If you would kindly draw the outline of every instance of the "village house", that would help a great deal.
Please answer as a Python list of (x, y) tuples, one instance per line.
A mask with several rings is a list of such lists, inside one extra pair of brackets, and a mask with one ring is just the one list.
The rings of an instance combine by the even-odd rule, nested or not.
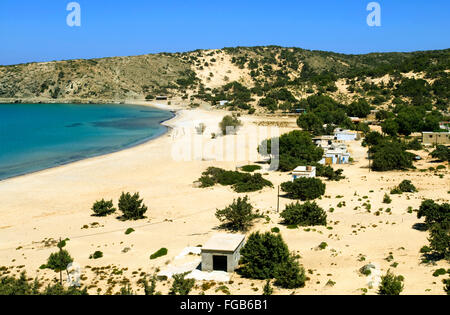
[(356, 131), (349, 130), (345, 130), (340, 128), (336, 128), (334, 132), (334, 136), (336, 140), (345, 141), (350, 141), (359, 140), (360, 138), (360, 134)]
[(316, 167), (312, 166), (299, 166), (293, 170), (292, 173), (292, 181), (294, 181), (299, 178), (315, 178), (316, 176)]
[(223, 233), (214, 235), (202, 248), (201, 252), (202, 260), (201, 267), (202, 271), (212, 272), (213, 271), (223, 271), (231, 273), (237, 268), (240, 258), (240, 251), (244, 245), (245, 241), (245, 235), (239, 234), (227, 234)]
[(450, 145), (450, 132), (423, 132), (423, 136), (422, 141), (424, 145)]

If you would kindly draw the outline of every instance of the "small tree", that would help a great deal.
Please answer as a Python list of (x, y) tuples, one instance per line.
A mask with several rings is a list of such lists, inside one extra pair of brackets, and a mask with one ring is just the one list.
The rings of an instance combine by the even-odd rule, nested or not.
[(225, 227), (235, 231), (245, 231), (252, 225), (252, 221), (257, 217), (253, 212), (253, 207), (248, 201), (248, 195), (243, 198), (239, 198), (233, 201), (231, 205), (221, 210), (217, 209), (216, 213), (216, 217), (222, 222), (224, 222)]
[(435, 224), (444, 224), (448, 227), (450, 224), (450, 203), (445, 203), (440, 205), (431, 200), (427, 200), (423, 201), (417, 213), (417, 216), (419, 219), (423, 217), (425, 218), (425, 223), (429, 229)]
[(65, 241), (60, 241), (58, 244), (59, 251), (50, 255), (45, 266), (47, 268), (60, 273), (60, 284), (62, 285), (63, 282), (62, 277), (62, 271), (67, 270), (67, 266), (74, 261), (73, 260), (73, 259), (68, 252), (62, 248), (65, 247), (66, 243)]
[(450, 295), (450, 277), (449, 279), (445, 279), (443, 280), (444, 286), (444, 291), (448, 294), (446, 295)]
[(281, 185), (282, 190), (287, 193), (289, 198), (295, 199), (299, 199), (303, 201), (309, 200), (313, 200), (323, 195), (324, 195), (326, 186), (320, 179), (312, 178), (300, 178), (292, 182), (286, 182)]
[(93, 211), (95, 216), (99, 216), (100, 217), (109, 215), (116, 212), (116, 210), (113, 206), (113, 202), (112, 200), (108, 201), (106, 201), (103, 199), (99, 201), (97, 201), (95, 202), (92, 208)]
[(269, 232), (262, 234), (257, 232), (250, 235), (247, 242), (241, 250), (241, 261), (243, 265), (239, 271), (244, 277), (256, 279), (270, 279), (274, 278), (276, 274), (277, 266), (288, 259), (290, 254), (287, 246), (280, 235), (276, 235)]
[(140, 199), (139, 192), (132, 195), (129, 193), (122, 193), (122, 194), (119, 200), (119, 210), (123, 212), (123, 218), (126, 220), (136, 220), (145, 218), (144, 215), (148, 209), (143, 203), (143, 199)]
[(313, 203), (307, 202), (303, 204), (297, 202), (296, 204), (292, 203), (287, 205), (285, 209), (281, 214), (281, 216), (284, 220), (284, 223), (288, 225), (314, 226), (317, 225), (327, 225), (327, 216), (325, 211), (321, 208), (314, 202)]
[(399, 188), (401, 192), (407, 192), (412, 193), (417, 192), (417, 190), (415, 186), (414, 186), (410, 180), (404, 180), (399, 184), (398, 188)]
[(403, 282), (404, 278), (401, 276), (396, 276), (389, 271), (391, 270), (388, 270), (387, 274), (383, 276), (382, 275), (381, 282), (378, 292), (379, 295), (400, 295), (404, 288)]
[(184, 274), (179, 274), (173, 275), (174, 280), (171, 288), (169, 292), (169, 295), (184, 295), (182, 296), (188, 295), (190, 291), (191, 291), (195, 284), (195, 280), (193, 279), (185, 279), (186, 273)]
[(388, 194), (386, 192), (385, 196), (384, 194), (383, 203), (388, 204), (389, 204), (393, 201), (392, 200)]
[(283, 288), (287, 289), (291, 289), (303, 287), (305, 284), (306, 278), (304, 268), (300, 266), (295, 256), (291, 254), (288, 259), (279, 264), (276, 271), (275, 284)]

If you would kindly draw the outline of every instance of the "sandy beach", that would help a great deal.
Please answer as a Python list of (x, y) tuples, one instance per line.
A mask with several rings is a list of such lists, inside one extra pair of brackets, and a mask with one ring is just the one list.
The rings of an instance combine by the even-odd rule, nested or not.
[[(210, 165), (234, 170), (237, 166), (259, 161), (261, 157), (255, 156), (256, 144), (249, 140), (245, 145), (245, 158), (241, 161), (217, 161), (211, 152), (197, 159), (174, 159), (174, 149), (185, 141), (196, 139), (203, 145), (221, 141), (222, 136), (213, 141), (210, 134), (219, 132), (218, 123), (228, 112), (206, 108), (190, 109), (180, 106), (159, 105), (160, 108), (177, 110), (177, 117), (164, 123), (171, 128), (168, 133), (156, 139), (130, 149), (11, 179), (0, 182), (0, 266), (7, 266), (13, 275), (26, 270), (29, 276), (51, 281), (59, 276), (50, 271), (38, 269), (56, 249), (53, 240), (68, 238), (67, 249), (83, 269), (83, 284), (90, 285), (89, 293), (116, 293), (128, 280), (139, 293), (143, 291), (136, 283), (142, 273), (151, 274), (165, 267), (186, 247), (204, 244), (217, 231), (219, 223), (215, 216), (216, 209), (229, 205), (233, 199), (246, 194), (237, 194), (228, 187), (218, 186), (206, 189), (195, 188), (194, 183)], [(299, 253), (309, 280), (304, 288), (294, 290), (296, 294), (362, 294), (368, 280), (357, 271), (364, 265), (370, 263), (377, 264), (384, 273), (389, 269), (405, 277), (405, 294), (444, 294), (440, 278), (433, 277), (432, 272), (440, 267), (449, 268), (448, 263), (442, 261), (434, 266), (420, 263), (420, 248), (428, 244), (427, 233), (412, 228), (419, 221), (414, 213), (408, 213), (408, 206), (417, 209), (423, 199), (429, 198), (441, 202), (449, 202), (450, 183), (448, 169), (440, 171), (441, 177), (431, 172), (416, 171), (373, 173), (367, 167), (366, 151), (358, 140), (349, 144), (355, 163), (343, 166), (346, 179), (339, 182), (328, 182), (325, 197), (317, 201), (328, 212), (328, 227), (289, 229), (280, 224), (281, 219), (276, 212), (277, 186), (291, 178), (287, 173), (271, 172), (264, 176), (276, 186), (248, 194), (253, 205), (272, 219), (269, 223), (261, 220), (251, 229), (265, 231), (278, 226), (290, 249)], [(113, 199), (116, 205), (121, 192), (139, 192), (149, 210), (146, 219), (134, 222), (120, 222), (115, 215), (104, 218), (92, 217), (91, 206), (97, 199)], [(258, 125), (278, 121), (289, 122), (280, 128), (281, 133), (293, 130), (296, 118), (242, 116), (243, 126), (236, 136), (227, 136), (228, 140), (248, 134)], [(226, 284), (232, 294), (261, 294), (263, 282), (243, 279), (233, 274), (232, 283)], [(382, 204), (384, 194), (405, 179), (410, 179), (420, 192), (413, 194), (393, 195), (391, 205)], [(163, 246), (169, 251), (167, 256), (154, 260), (148, 257)], [(416, 165), (418, 169), (425, 169), (432, 165), (426, 154), (422, 152), (424, 159)], [(203, 136), (195, 134), (195, 127), (204, 122), (207, 128)], [(88, 256), (100, 249), (105, 257), (91, 261)], [(158, 289), (165, 295), (170, 286), (165, 282), (158, 282)], [(275, 288), (275, 294), (289, 294), (294, 291)], [(292, 201), (281, 197), (281, 209)], [(327, 242), (328, 246), (325, 250), (317, 249), (320, 242)], [(211, 287), (206, 294), (222, 294)], [(371, 213), (362, 205), (368, 201), (371, 205)], [(127, 228), (133, 228), (136, 232), (125, 236)], [(95, 271), (91, 267), (104, 267), (103, 272)], [(376, 293), (376, 289), (368, 289), (369, 294)], [(197, 287), (194, 294), (202, 291)]]

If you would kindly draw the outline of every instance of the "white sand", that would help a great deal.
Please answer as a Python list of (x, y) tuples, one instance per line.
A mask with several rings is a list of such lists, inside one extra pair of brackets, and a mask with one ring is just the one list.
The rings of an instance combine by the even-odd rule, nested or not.
[[(100, 287), (104, 294), (109, 286), (106, 281), (112, 277), (117, 282), (110, 292), (116, 293), (120, 288), (120, 280), (129, 279), (135, 288), (141, 272), (152, 274), (168, 265), (185, 247), (203, 244), (216, 232), (219, 223), (215, 216), (215, 210), (226, 206), (239, 196), (228, 187), (194, 188), (193, 183), (209, 165), (231, 169), (252, 161), (231, 162), (207, 160), (173, 161), (172, 150), (183, 132), (203, 121), (207, 126), (207, 136), (200, 140), (204, 143), (210, 143), (210, 133), (218, 131), (217, 124), (227, 112), (198, 109), (180, 111), (175, 119), (166, 123), (174, 128), (170, 133), (142, 145), (119, 152), (0, 182), (0, 266), (14, 266), (13, 275), (25, 269), (31, 277), (37, 276), (49, 281), (57, 277), (53, 272), (38, 270), (55, 247), (44, 246), (44, 239), (70, 238), (67, 249), (83, 269), (84, 285), (99, 282), (88, 290), (95, 294)], [(339, 182), (327, 182), (327, 197), (317, 201), (324, 209), (335, 208), (328, 216), (332, 230), (322, 227), (308, 231), (304, 229), (290, 230), (280, 224), (280, 218), (276, 211), (276, 189), (267, 188), (260, 192), (248, 194), (255, 207), (271, 217), (271, 223), (258, 222), (253, 229), (266, 231), (278, 225), (291, 250), (299, 251), (304, 269), (313, 271), (305, 288), (294, 290), (298, 294), (361, 294), (360, 288), (367, 288), (367, 279), (358, 273), (359, 268), (371, 262), (378, 265), (384, 274), (389, 268), (405, 277), (405, 294), (443, 294), (442, 277), (436, 278), (431, 275), (439, 267), (449, 268), (449, 264), (443, 261), (434, 266), (420, 264), (420, 248), (427, 243), (427, 233), (411, 228), (418, 221), (415, 214), (407, 213), (408, 205), (417, 209), (423, 197), (448, 202), (450, 186), (448, 171), (440, 172), (446, 175), (442, 179), (430, 172), (396, 172), (378, 173), (368, 172), (365, 149), (357, 142), (350, 145), (356, 164), (343, 167), (346, 179)], [(122, 191), (139, 192), (149, 208), (147, 219), (134, 222), (121, 222), (113, 215), (106, 218), (92, 217), (91, 205), (100, 198), (111, 199), (116, 203)], [(231, 284), (227, 284), (232, 294), (261, 294), (264, 281), (250, 281), (233, 274)], [(383, 195), (404, 179), (411, 179), (418, 188), (420, 193), (392, 197), (393, 201), (391, 205), (382, 204)], [(244, 135), (254, 128), (253, 122), (275, 120), (262, 117), (243, 117), (244, 126), (237, 134)], [(267, 177), (276, 186), (290, 179), (288, 174), (270, 173)], [(162, 247), (169, 249), (168, 255), (155, 260), (148, 257)], [(86, 266), (107, 267), (104, 275), (94, 273)], [(97, 260), (89, 260), (89, 255), (100, 249), (105, 256)], [(371, 214), (361, 206), (366, 200), (362, 196), (367, 196), (371, 204)], [(382, 211), (380, 217), (373, 214), (380, 208), (392, 208), (391, 214)], [(159, 283), (157, 288), (164, 293), (168, 292), (169, 284)], [(120, 275), (111, 275), (113, 268), (128, 268)], [(247, 143), (248, 156), (256, 151), (256, 146)], [(318, 250), (316, 246), (325, 241), (329, 246), (324, 250)], [(277, 294), (290, 294), (292, 290), (275, 289)], [(431, 164), (425, 159), (418, 168), (428, 168)], [(81, 229), (95, 222), (99, 223), (96, 228)], [(130, 226), (136, 231), (128, 236), (124, 234)], [(281, 209), (291, 201), (281, 198)], [(390, 262), (385, 260), (391, 251), (395, 259)], [(345, 200), (346, 205), (338, 209), (337, 204)], [(328, 279), (337, 283), (333, 286), (327, 286)], [(360, 253), (366, 257), (365, 261), (358, 261)], [(393, 262), (398, 262), (397, 268), (389, 267)], [(217, 294), (213, 288), (205, 293)], [(128, 247), (128, 253), (121, 252)]]

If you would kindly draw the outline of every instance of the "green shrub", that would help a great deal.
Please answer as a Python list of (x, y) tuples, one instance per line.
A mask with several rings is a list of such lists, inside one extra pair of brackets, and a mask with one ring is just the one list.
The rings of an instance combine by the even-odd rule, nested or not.
[(310, 226), (321, 225), (327, 225), (327, 215), (325, 211), (321, 208), (314, 202), (312, 203), (308, 202), (301, 204), (297, 202), (296, 204), (287, 204), (285, 210), (281, 213), (281, 217), (284, 219), (284, 223), (290, 225)]
[(103, 257), (103, 252), (99, 251), (95, 251), (94, 254), (90, 255), (89, 259), (98, 259)]
[(140, 198), (139, 193), (132, 195), (129, 193), (122, 193), (122, 194), (119, 200), (119, 209), (123, 214), (123, 218), (126, 220), (136, 220), (145, 218), (144, 215), (148, 209)]
[(412, 182), (408, 180), (405, 180), (401, 182), (398, 187), (400, 191), (405, 192), (414, 193), (412, 192), (417, 192), (417, 191), (416, 187), (412, 184)]
[(290, 255), (287, 260), (283, 261), (277, 266), (275, 280), (275, 285), (279, 286), (286, 289), (292, 289), (297, 288), (304, 287), (306, 280), (305, 272), (304, 268), (300, 266), (296, 258), (292, 255)]
[(273, 289), (271, 285), (271, 280), (269, 279), (267, 279), (265, 286), (263, 288), (263, 295), (272, 295), (273, 293)]
[(112, 200), (108, 201), (105, 201), (103, 198), (102, 200), (95, 202), (92, 208), (93, 211), (95, 216), (99, 216), (100, 217), (109, 215), (115, 212), (116, 212), (116, 210), (113, 206), (113, 202)]
[(288, 260), (290, 255), (287, 245), (279, 234), (273, 234), (269, 232), (262, 234), (257, 232), (251, 234), (241, 251), (241, 257), (242, 267), (238, 270), (244, 277), (256, 279), (271, 279), (275, 277), (278, 265)]
[(438, 145), (434, 151), (430, 154), (432, 157), (437, 159), (441, 161), (450, 161), (450, 148), (447, 147), (443, 145)]
[(317, 198), (325, 194), (325, 190), (326, 186), (320, 179), (312, 178), (300, 178), (292, 182), (288, 182), (282, 183), (281, 187), (283, 191), (287, 193), (288, 197), (294, 199), (299, 199), (303, 201), (308, 200), (312, 200)]
[(446, 295), (450, 295), (450, 277), (449, 279), (445, 279), (443, 280), (444, 286), (444, 291), (448, 294)]
[(231, 186), (236, 192), (241, 193), (258, 191), (266, 187), (273, 187), (273, 184), (269, 181), (263, 178), (261, 174), (253, 174), (243, 173), (235, 171), (229, 171), (214, 167), (210, 167), (204, 172), (199, 180), (201, 189), (202, 188), (214, 186), (216, 183), (226, 186)]
[(261, 170), (261, 166), (257, 165), (246, 165), (246, 166), (241, 167), (242, 171), (246, 172), (250, 172), (250, 173), (255, 171), (257, 170)]
[(389, 204), (393, 201), (392, 200), (388, 194), (385, 194), (383, 199), (383, 203), (388, 204)]
[(446, 269), (442, 268), (438, 269), (433, 272), (433, 276), (436, 277), (438, 277), (446, 274), (447, 273)]
[(371, 158), (373, 159), (372, 168), (375, 171), (405, 170), (412, 168), (412, 159), (413, 155), (405, 151), (403, 147), (397, 142), (393, 141), (384, 140), (369, 150), (372, 151)]
[(271, 232), (276, 233), (280, 233), (280, 229), (277, 227), (275, 227), (271, 229)]
[(378, 294), (381, 295), (400, 295), (404, 288), (403, 281), (404, 280), (402, 276), (396, 276), (389, 271), (391, 270), (388, 270), (387, 274), (381, 277), (381, 283), (378, 290)]
[(128, 235), (136, 231), (132, 228), (128, 228), (125, 233), (125, 235)]
[(169, 295), (180, 295), (184, 296), (188, 295), (194, 286), (195, 284), (195, 280), (193, 279), (185, 279), (186, 274), (176, 274), (178, 275), (173, 275), (174, 280), (171, 288), (169, 292)]
[(322, 250), (326, 249), (328, 246), (329, 245), (325, 242), (321, 242), (323, 243), (319, 244), (318, 248)]
[(224, 223), (223, 227), (236, 231), (245, 231), (252, 225), (252, 221), (257, 217), (253, 212), (253, 207), (248, 201), (248, 197), (246, 196), (243, 198), (239, 197), (236, 201), (235, 199), (232, 204), (225, 208), (221, 210), (217, 209), (216, 216), (220, 221)]
[(157, 251), (158, 252), (153, 253), (150, 257), (151, 260), (153, 260), (166, 255), (168, 254), (168, 249), (166, 248), (162, 248)]
[(227, 115), (223, 119), (219, 124), (220, 130), (221, 130), (223, 135), (227, 135), (227, 134), (236, 132), (238, 128), (242, 126), (242, 122), (235, 115), (231, 116)]

